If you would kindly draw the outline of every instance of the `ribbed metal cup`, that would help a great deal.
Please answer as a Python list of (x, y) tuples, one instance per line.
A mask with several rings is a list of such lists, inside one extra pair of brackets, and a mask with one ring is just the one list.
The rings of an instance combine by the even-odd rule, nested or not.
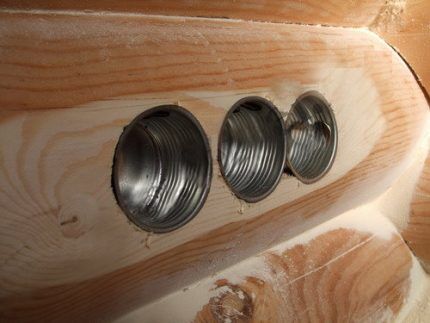
[(113, 183), (115, 195), (122, 210), (136, 225), (145, 230), (159, 233), (171, 231), (182, 226), (193, 218), (204, 204), (209, 191), (212, 173), (212, 162), (208, 140), (201, 126), (191, 113), (178, 106), (166, 105), (150, 109), (137, 116), (125, 129), (120, 138), (116, 148), (113, 169)]
[(286, 121), (287, 141), (287, 166), (292, 173), (301, 181), (308, 184), (312, 183), (318, 180), (328, 172), (332, 165), (336, 154), (337, 146), (337, 127), (334, 114), (330, 106), (323, 96), (315, 91), (310, 91), (305, 93), (299, 97), (293, 105), (289, 113)]
[(235, 195), (248, 202), (256, 202), (261, 200), (273, 191), (280, 179), (283, 172), (286, 154), (285, 131), (285, 126), (281, 115), (275, 106), (270, 102), (260, 97), (246, 97), (237, 102), (229, 111), (226, 116), (221, 129), (218, 148), (218, 158), (222, 175)]

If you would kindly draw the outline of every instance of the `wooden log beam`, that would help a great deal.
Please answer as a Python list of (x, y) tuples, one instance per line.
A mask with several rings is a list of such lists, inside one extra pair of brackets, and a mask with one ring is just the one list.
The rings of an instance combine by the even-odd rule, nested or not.
[(430, 88), (430, 52), (430, 2), (425, 0), (408, 0), (406, 1), (387, 1), (377, 17), (372, 24), (370, 28), (396, 49), (406, 60), (416, 74), (418, 79), (429, 94)]
[(196, 0), (198, 1), (150, 0), (143, 1), (129, 0), (124, 1), (102, 0), (80, 1), (55, 1), (49, 0), (27, 1), (0, 0), (0, 8), (11, 10), (49, 10), (109, 12), (122, 12), (158, 15), (240, 19), (245, 20), (289, 23), (314, 24), (320, 24), (338, 26), (366, 26), (372, 24), (384, 6), (385, 1), (381, 0), (343, 1), (328, 1), (323, 4), (317, 0), (291, 0), (281, 1), (271, 0), (267, 1), (251, 0), (240, 0), (232, 1), (226, 0), (212, 1)]
[(429, 28), (430, 6), (429, 2), (425, 0), (384, 1), (380, 0), (350, 1), (331, 1), (322, 3), (316, 0), (291, 0), (279, 1), (239, 0), (235, 1), (223, 0), (214, 2), (201, 0), (193, 1), (152, 0), (146, 1), (129, 0), (125, 1), (102, 0), (80, 1), (76, 2), (47, 0), (29, 1), (0, 0), (0, 8), (7, 10), (33, 11), (42, 10), (53, 11), (108, 12), (122, 12), (155, 15), (239, 19), (253, 21), (258, 21), (353, 27), (368, 27), (399, 51), (417, 75), (422, 84), (428, 91), (430, 87), (430, 72), (428, 64), (430, 52)]
[(426, 160), (411, 200), (409, 217), (405, 228), (403, 229), (402, 234), (408, 245), (414, 253), (421, 261), (426, 270), (430, 272), (430, 154)]
[[(0, 14), (0, 106), (0, 180), (2, 184), (0, 195), (0, 260), (0, 314), (7, 319), (112, 319), (148, 302), (264, 250), (330, 218), (377, 197), (395, 181), (414, 158), (411, 154), (425, 131), (428, 105), (413, 76), (400, 58), (379, 38), (365, 30), (255, 23), (250, 22), (119, 14), (102, 15), (81, 13), (57, 14), (41, 13), (33, 14), (5, 11)], [(156, 105), (173, 103), (182, 105), (197, 117), (208, 135), (214, 160), (214, 176), (208, 200), (199, 215), (186, 226), (169, 234), (149, 235), (129, 223), (116, 204), (110, 184), (113, 153), (122, 130), (136, 115)], [(286, 115), (295, 99), (307, 90), (318, 90), (331, 103), (339, 126), (339, 149), (333, 168), (321, 181), (311, 185), (303, 185), (293, 177), (285, 175), (276, 190), (266, 199), (256, 204), (248, 205), (233, 197), (219, 173), (216, 150), (219, 130), (226, 111), (243, 96), (256, 95), (268, 98)]]
[(420, 287), (426, 279), (424, 273), (393, 225), (380, 213), (374, 203), (346, 213), (290, 240), (219, 273), (214, 277), (208, 278), (122, 317), (119, 322), (138, 322), (144, 320), (151, 322), (221, 322), (225, 321), (238, 322), (286, 322), (295, 321), (306, 322), (337, 321), (401, 321), (407, 316), (419, 297), (426, 291)]

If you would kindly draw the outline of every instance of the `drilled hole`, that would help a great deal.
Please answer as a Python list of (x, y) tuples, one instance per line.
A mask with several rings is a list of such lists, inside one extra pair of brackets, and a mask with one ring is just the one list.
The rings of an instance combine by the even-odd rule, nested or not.
[(209, 145), (203, 130), (195, 118), (183, 108), (176, 106), (160, 106), (146, 111), (138, 116), (126, 127), (119, 140), (115, 154), (113, 172), (113, 181), (115, 194), (119, 205), (132, 222), (146, 230), (156, 232), (167, 232), (182, 226), (196, 215), (202, 206), (207, 196), (210, 184), (212, 166)]
[(221, 129), (218, 151), (221, 172), (232, 191), (240, 198), (249, 202), (257, 202), (271, 193), (279, 181), (282, 174), (285, 160), (286, 149), (284, 131), (284, 124), (278, 110), (267, 100), (257, 97), (248, 97), (237, 102), (228, 112)]
[(306, 93), (299, 97), (292, 107), (286, 122), (287, 134), (287, 162), (289, 170), (300, 180), (305, 183), (313, 183), (327, 173), (333, 163), (336, 152), (337, 144), (337, 128), (335, 118), (331, 108), (322, 95), (314, 91)]

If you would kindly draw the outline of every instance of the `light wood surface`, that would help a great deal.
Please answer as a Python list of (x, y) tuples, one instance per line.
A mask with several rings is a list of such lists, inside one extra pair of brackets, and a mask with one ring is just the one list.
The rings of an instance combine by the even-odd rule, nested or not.
[(430, 1), (426, 0), (409, 0), (405, 1), (388, 1), (378, 16), (372, 24), (371, 29), (377, 33), (400, 53), (408, 63), (416, 74), (421, 83), (429, 94), (430, 87)]
[[(392, 321), (400, 310), (406, 297), (409, 286), (409, 273), (411, 265), (411, 256), (407, 247), (398, 236), (387, 241), (354, 231), (340, 229), (319, 236), (309, 244), (296, 246), (279, 254), (266, 253), (268, 275), (263, 279), (249, 275), (240, 285), (231, 284), (227, 279), (218, 281), (218, 287), (227, 287), (231, 289), (212, 297), (196, 316), (195, 322), (221, 322), (229, 318), (235, 322), (341, 322), (350, 321), (363, 322), (367, 321), (372, 322)], [(241, 292), (252, 301), (240, 298)], [(321, 244), (325, 246), (323, 253), (321, 249)], [(225, 299), (230, 295), (230, 303)]]
[[(72, 317), (76, 319), (110, 319), (264, 250), (330, 218), (374, 198), (386, 190), (413, 158), (410, 154), (422, 134), (428, 107), (422, 92), (404, 63), (385, 43), (368, 31), (336, 28), (269, 24), (222, 20), (155, 17), (121, 14), (104, 15), (80, 13), (50, 15), (3, 12), (0, 16), (0, 132), (0, 209), (2, 220), (0, 224), (0, 314), (7, 319), (59, 320)], [(148, 235), (129, 223), (116, 205), (110, 185), (113, 151), (123, 127), (139, 113), (155, 105), (171, 103), (179, 104), (189, 110), (199, 119), (208, 135), (215, 159), (219, 128), (227, 109), (240, 98), (249, 95), (259, 95), (270, 99), (286, 114), (295, 98), (307, 90), (319, 90), (332, 105), (338, 122), (340, 137), (338, 155), (331, 171), (315, 185), (302, 185), (293, 177), (284, 176), (275, 192), (262, 202), (251, 205), (244, 204), (232, 196), (221, 177), (215, 160), (213, 184), (206, 205), (193, 221), (179, 230), (165, 235)]]
[(385, 1), (381, 0), (339, 1), (326, 1), (322, 3), (317, 0), (287, 0), (283, 1), (271, 0), (237, 0), (233, 1), (227, 0), (210, 1), (200, 0), (189, 1), (185, 0), (147, 0), (143, 1), (135, 0), (118, 1), (108, 0), (74, 1), (65, 1), (39, 0), (35, 1), (23, 0), (19, 1), (7, 0), (0, 0), (0, 7), (15, 10), (54, 10), (108, 12), (118, 12), (141, 13), (155, 15), (220, 18), (230, 18), (256, 21), (283, 22), (310, 24), (319, 24), (339, 26), (365, 26), (370, 25), (384, 7)]
[(408, 245), (414, 253), (422, 262), (427, 271), (430, 271), (430, 153), (426, 160), (413, 195), (410, 207), (410, 213), (406, 227), (403, 231), (402, 234)]
[(373, 205), (343, 215), (259, 255), (252, 257), (237, 265), (163, 299), (124, 316), (119, 322), (126, 323), (145, 321), (152, 322), (204, 322), (386, 322), (402, 321), (409, 308), (415, 301), (414, 296), (417, 292), (417, 285), (425, 277), (407, 246), (388, 220), (383, 217)]
[(55, 12), (62, 11), (71, 12), (122, 13), (195, 17), (200, 17), (288, 23), (336, 26), (361, 27), (368, 27), (380, 36), (398, 51), (406, 60), (428, 93), (430, 86), (430, 68), (428, 62), (430, 58), (430, 2), (426, 0), (396, 0), (328, 1), (323, 2), (316, 0), (287, 0), (283, 1), (269, 0), (235, 0), (208, 1), (200, 0), (189, 1), (183, 0), (152, 0), (140, 1), (136, 0), (116, 1), (111, 0), (69, 1), (62, 0), (58, 1), (48, 0), (28, 1), (0, 0), (0, 9), (16, 11), (30, 11), (45, 10)]

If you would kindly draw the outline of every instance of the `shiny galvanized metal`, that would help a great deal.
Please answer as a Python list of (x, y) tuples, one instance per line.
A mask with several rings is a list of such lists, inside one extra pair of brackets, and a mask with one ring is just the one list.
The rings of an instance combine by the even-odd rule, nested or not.
[(256, 202), (262, 200), (274, 190), (282, 175), (286, 156), (285, 126), (281, 115), (275, 106), (269, 101), (260, 97), (247, 97), (238, 101), (229, 111), (226, 116), (221, 129), (218, 148), (218, 158), (222, 175), (235, 195), (248, 202)]
[(208, 141), (203, 129), (191, 113), (178, 106), (166, 105), (150, 109), (137, 116), (125, 129), (120, 138), (116, 148), (113, 169), (113, 183), (115, 195), (121, 208), (133, 223), (145, 230), (159, 233), (171, 231), (182, 226), (193, 218), (199, 212), (205, 201), (209, 191), (212, 174), (212, 161)]
[(336, 121), (334, 114), (329, 104), (321, 94), (315, 91), (309, 91), (300, 96), (293, 105), (289, 113), (286, 121), (287, 141), (287, 166), (291, 172), (301, 181), (308, 184), (316, 182), (327, 173), (333, 164), (337, 149), (338, 137)]

